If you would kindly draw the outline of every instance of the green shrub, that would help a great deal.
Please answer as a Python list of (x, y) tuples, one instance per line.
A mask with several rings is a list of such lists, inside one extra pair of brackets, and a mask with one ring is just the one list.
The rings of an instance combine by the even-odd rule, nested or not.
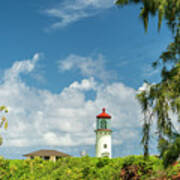
[(57, 162), (47, 161), (37, 158), (33, 160), (6, 160), (2, 158), (0, 160), (0, 180), (61, 180), (118, 180), (122, 177), (122, 172), (129, 173), (128, 168), (133, 168), (138, 172), (134, 172), (142, 179), (149, 179), (150, 176), (154, 178), (160, 176), (161, 172), (168, 177), (172, 177), (172, 176), (178, 173), (180, 167), (177, 165), (176, 167), (172, 167), (168, 169), (163, 169), (163, 165), (162, 160), (154, 156), (150, 156), (146, 161), (143, 156), (129, 156), (121, 158), (111, 158), (113, 159), (105, 158), (98, 158), (85, 156), (81, 158), (77, 157), (70, 157), (59, 159)]

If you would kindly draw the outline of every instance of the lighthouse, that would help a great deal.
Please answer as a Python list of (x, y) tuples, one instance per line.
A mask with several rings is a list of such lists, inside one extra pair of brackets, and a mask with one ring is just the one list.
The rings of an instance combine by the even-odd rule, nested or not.
[(106, 113), (106, 109), (104, 108), (103, 108), (101, 113), (95, 117), (97, 118), (96, 122), (96, 131), (95, 129), (96, 137), (96, 157), (107, 157), (111, 158), (111, 136), (112, 132), (111, 127), (111, 117), (110, 115)]

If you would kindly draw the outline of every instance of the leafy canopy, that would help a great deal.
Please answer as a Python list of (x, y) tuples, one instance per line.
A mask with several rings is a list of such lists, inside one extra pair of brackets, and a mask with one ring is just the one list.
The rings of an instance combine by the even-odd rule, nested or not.
[(180, 0), (117, 0), (115, 4), (123, 6), (131, 3), (135, 3), (142, 4), (142, 7), (140, 12), (140, 16), (144, 22), (145, 30), (147, 30), (149, 17), (150, 15), (154, 15), (153, 16), (158, 14), (159, 21), (158, 24), (158, 29), (160, 29), (162, 22), (162, 21), (164, 17), (167, 21), (169, 26), (173, 29), (177, 24), (178, 18), (179, 18), (180, 8)]
[(174, 38), (174, 41), (168, 45), (166, 51), (161, 54), (160, 58), (153, 63), (153, 66), (161, 68), (161, 82), (154, 84), (146, 83), (146, 89), (138, 93), (137, 97), (141, 105), (144, 116), (143, 134), (142, 143), (144, 146), (144, 154), (146, 158), (149, 153), (150, 130), (153, 120), (156, 120), (158, 140), (158, 147), (160, 154), (164, 161), (164, 165), (166, 166), (171, 163), (177, 159), (180, 153), (179, 139), (180, 135), (179, 129), (173, 126), (172, 119), (172, 114), (177, 115), (178, 126), (180, 122), (180, 0), (117, 0), (116, 4), (123, 6), (132, 3), (137, 3), (143, 5), (139, 14), (143, 21), (145, 29), (147, 32), (149, 16), (152, 15), (154, 16), (158, 14), (158, 29), (159, 31), (161, 26), (163, 18), (166, 22), (171, 31)]

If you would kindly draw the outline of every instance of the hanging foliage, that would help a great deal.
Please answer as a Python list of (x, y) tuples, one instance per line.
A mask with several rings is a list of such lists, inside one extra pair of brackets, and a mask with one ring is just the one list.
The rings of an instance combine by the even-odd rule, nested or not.
[(153, 67), (155, 68), (159, 67), (161, 70), (161, 81), (156, 84), (146, 84), (146, 89), (138, 93), (137, 97), (141, 105), (144, 116), (143, 135), (142, 139), (142, 143), (144, 147), (144, 154), (146, 158), (149, 153), (149, 146), (151, 125), (155, 119), (157, 127), (158, 143), (158, 148), (160, 152), (160, 156), (163, 158), (165, 166), (173, 162), (177, 159), (180, 154), (179, 138), (180, 134), (179, 129), (175, 127), (172, 121), (172, 114), (176, 115), (178, 120), (177, 123), (180, 128), (180, 0), (117, 0), (116, 4), (122, 6), (132, 3), (138, 3), (142, 5), (141, 10), (139, 14), (143, 22), (146, 32), (148, 28), (148, 21), (150, 15), (158, 15), (158, 29), (159, 31), (161, 26), (163, 18), (166, 22), (171, 31), (174, 37), (174, 41), (168, 45), (166, 51), (161, 54), (160, 58), (153, 63)]

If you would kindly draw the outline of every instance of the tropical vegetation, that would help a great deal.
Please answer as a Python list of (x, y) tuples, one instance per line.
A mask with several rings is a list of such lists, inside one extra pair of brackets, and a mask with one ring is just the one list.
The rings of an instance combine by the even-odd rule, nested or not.
[(6, 160), (2, 158), (0, 160), (0, 179), (5, 180), (41, 180), (103, 180), (116, 180), (123, 179), (121, 180), (135, 179), (133, 180), (143, 179), (147, 180), (150, 179), (154, 180), (160, 178), (169, 179), (173, 180), (173, 179), (177, 178), (178, 174), (180, 171), (180, 163), (165, 169), (163, 165), (162, 160), (154, 156), (150, 156), (148, 160), (145, 160), (143, 156), (129, 156), (121, 158), (111, 158), (113, 159), (105, 158), (98, 158), (85, 156), (81, 158), (77, 157), (69, 157), (60, 159), (56, 162), (48, 161), (37, 158), (33, 160), (28, 159), (26, 160)]
[(148, 158), (149, 152), (149, 146), (151, 135), (151, 128), (154, 121), (156, 125), (156, 133), (158, 141), (158, 147), (165, 166), (169, 165), (177, 160), (180, 154), (180, 129), (177, 127), (180, 127), (180, 61), (180, 0), (117, 0), (117, 4), (121, 6), (127, 5), (131, 3), (141, 4), (141, 9), (139, 15), (143, 22), (146, 32), (148, 29), (148, 22), (150, 16), (158, 16), (158, 30), (160, 30), (163, 19), (167, 24), (169, 28), (172, 33), (173, 41), (168, 46), (165, 52), (162, 53), (158, 60), (155, 60), (153, 64), (152, 64), (154, 68), (159, 68), (161, 72), (161, 81), (157, 83), (153, 84), (146, 82), (146, 88), (137, 95), (137, 97), (141, 105), (144, 116), (143, 135), (142, 139), (142, 143), (144, 147), (144, 156)]

